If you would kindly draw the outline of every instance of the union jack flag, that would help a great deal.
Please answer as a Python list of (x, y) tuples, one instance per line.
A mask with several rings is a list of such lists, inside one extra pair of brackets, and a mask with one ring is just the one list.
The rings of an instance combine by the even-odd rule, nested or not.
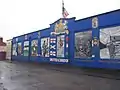
[(56, 43), (56, 38), (51, 38), (50, 41), (50, 43)]
[(56, 56), (56, 52), (54, 51), (50, 51), (50, 55), (52, 56)]
[(62, 14), (65, 19), (69, 14), (65, 8), (64, 6), (64, 2), (62, 0)]

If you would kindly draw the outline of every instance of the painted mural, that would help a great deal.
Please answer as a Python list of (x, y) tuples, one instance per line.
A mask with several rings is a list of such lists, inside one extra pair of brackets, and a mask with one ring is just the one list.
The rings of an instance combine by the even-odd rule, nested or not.
[(29, 56), (29, 41), (25, 41), (24, 44), (24, 56)]
[(89, 58), (93, 55), (91, 54), (92, 48), (92, 31), (84, 31), (86, 32), (81, 32), (75, 33), (75, 58)]
[(12, 55), (17, 56), (17, 44), (13, 44)]
[(18, 44), (18, 55), (21, 55), (22, 53), (22, 43), (20, 41)]
[(114, 27), (108, 28), (100, 29), (100, 58), (113, 59), (120, 59), (120, 26), (116, 26), (118, 27)]
[(64, 41), (65, 36), (63, 35), (59, 35), (61, 36), (57, 36), (57, 57), (64, 57), (64, 43), (65, 39)]
[(67, 24), (69, 23), (65, 20), (62, 20), (62, 19), (57, 23), (56, 23), (54, 28), (54, 32), (51, 32), (51, 34), (56, 34), (56, 35), (65, 33), (68, 34), (69, 34), (68, 28)]
[(32, 40), (31, 45), (31, 55), (33, 56), (37, 56), (38, 54), (38, 40)]
[(43, 57), (49, 57), (49, 38), (42, 38), (41, 41), (41, 53)]
[[(54, 32), (52, 32), (53, 36), (54, 34), (57, 35), (56, 38), (57, 42), (53, 45), (56, 46), (56, 52), (54, 49), (54, 52), (52, 48), (50, 52), (51, 52), (51, 55), (53, 55), (57, 57), (65, 57), (65, 55), (68, 56), (68, 41), (66, 41), (66, 44), (65, 41), (66, 40), (68, 40), (68, 38), (66, 39), (64, 38), (68, 37), (69, 32), (68, 28), (68, 24), (67, 26), (68, 22), (65, 20), (60, 19), (62, 20), (60, 20), (56, 23), (54, 28)], [(66, 47), (66, 51), (65, 53), (65, 49)], [(53, 46), (52, 44), (51, 46)]]
[(67, 29), (67, 25), (66, 27), (67, 21), (62, 22), (64, 21), (62, 20), (61, 19), (59, 23), (56, 23), (55, 28), (55, 32), (58, 33), (65, 32), (65, 29)]
[(68, 43), (68, 39), (69, 41), (68, 37), (69, 33), (68, 26), (67, 24), (69, 23), (65, 20), (61, 20), (63, 19), (60, 20), (56, 23), (54, 28), (54, 32), (51, 32), (51, 35), (53, 35), (50, 40), (50, 58), (51, 56), (50, 61), (53, 62), (61, 62), (68, 63), (69, 61), (69, 60), (65, 58), (68, 58), (68, 46), (69, 48)]

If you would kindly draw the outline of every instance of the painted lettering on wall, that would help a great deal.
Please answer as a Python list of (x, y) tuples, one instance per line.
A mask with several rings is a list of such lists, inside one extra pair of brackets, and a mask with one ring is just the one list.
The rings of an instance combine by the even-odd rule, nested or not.
[(50, 58), (50, 61), (53, 62), (64, 62), (68, 63), (68, 59), (60, 59), (54, 58)]

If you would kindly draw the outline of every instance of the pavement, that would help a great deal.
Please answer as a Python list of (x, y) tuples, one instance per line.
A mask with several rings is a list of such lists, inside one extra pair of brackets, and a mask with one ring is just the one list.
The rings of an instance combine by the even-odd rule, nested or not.
[(13, 62), (11, 63), (7, 61), (0, 61), (0, 90), (120, 90), (120, 71), (118, 70), (111, 70), (87, 68), (73, 67), (66, 65), (55, 65), (35, 63), (19, 62)]

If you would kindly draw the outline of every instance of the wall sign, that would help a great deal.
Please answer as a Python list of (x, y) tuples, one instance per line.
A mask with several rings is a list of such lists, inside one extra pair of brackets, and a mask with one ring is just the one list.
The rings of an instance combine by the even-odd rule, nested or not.
[(50, 61), (53, 62), (64, 62), (68, 63), (68, 59), (60, 59), (54, 58), (50, 58)]

